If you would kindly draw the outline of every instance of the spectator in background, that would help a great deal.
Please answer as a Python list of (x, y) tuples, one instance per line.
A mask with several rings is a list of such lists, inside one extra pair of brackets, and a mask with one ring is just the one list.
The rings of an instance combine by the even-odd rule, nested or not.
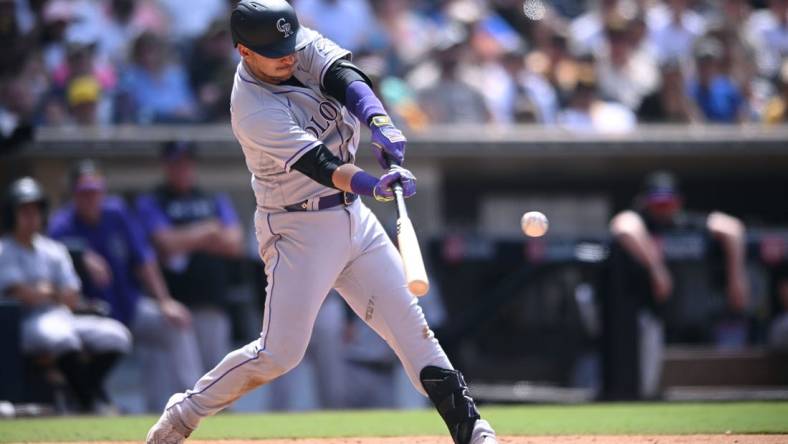
[(585, 13), (574, 19), (571, 23), (569, 30), (570, 45), (575, 53), (581, 55), (586, 55), (591, 54), (599, 50), (604, 43), (604, 24), (606, 17), (618, 13), (620, 0), (593, 0), (588, 2), (588, 7)]
[(460, 78), (459, 71), (464, 52), (465, 44), (454, 42), (436, 51), (435, 58), (439, 65), (440, 75), (433, 84), (417, 92), (420, 105), (432, 124), (457, 124), (461, 123), (480, 124), (487, 123), (492, 119), (483, 96), (471, 85)]
[(23, 32), (17, 18), (17, 6), (15, 0), (0, 0), (0, 41), (4, 43), (0, 47), (0, 78), (13, 73), (14, 67), (17, 62), (23, 58), (33, 44), (32, 37)]
[[(650, 291), (651, 301), (642, 294), (620, 295), (629, 298), (634, 298), (638, 307), (636, 315), (640, 334), (639, 355), (634, 355), (640, 362), (633, 368), (640, 368), (640, 394), (650, 398), (657, 394), (665, 337), (663, 322), (655, 314), (664, 311), (665, 305), (674, 293), (674, 278), (665, 261), (663, 241), (670, 235), (708, 235), (710, 239), (719, 243), (724, 264), (728, 305), (731, 312), (739, 313), (746, 309), (749, 299), (749, 285), (745, 267), (745, 230), (741, 222), (732, 216), (715, 211), (705, 217), (684, 212), (682, 199), (675, 179), (672, 174), (665, 172), (656, 172), (647, 177), (633, 209), (620, 212), (610, 221), (610, 230), (615, 240), (639, 271), (630, 273), (628, 280), (641, 275), (649, 281), (643, 283)], [(700, 325), (681, 325), (682, 321), (694, 316), (702, 317), (706, 323), (711, 313), (705, 311), (708, 299), (716, 296), (702, 281), (706, 276), (696, 274), (687, 276), (690, 267), (685, 265), (683, 279), (694, 282), (677, 282), (684, 287), (680, 299), (675, 302), (677, 320), (673, 324), (689, 331), (705, 327)], [(703, 251), (698, 251), (695, 260), (700, 261), (710, 261), (710, 246)], [(685, 249), (693, 250), (692, 242), (684, 241)], [(698, 332), (712, 338), (716, 332)], [(686, 336), (682, 340), (694, 339)], [(709, 267), (699, 267), (700, 271)]]
[(198, 114), (195, 99), (191, 90), (187, 73), (172, 52), (167, 50), (167, 45), (161, 37), (146, 31), (135, 40), (132, 52), (132, 63), (125, 72), (120, 84), (121, 102), (118, 106), (122, 120), (130, 120), (136, 123), (182, 123), (196, 121)]
[(186, 142), (170, 142), (165, 145), (162, 154), (165, 181), (151, 192), (140, 196), (136, 203), (137, 212), (148, 237), (157, 251), (167, 285), (176, 298), (190, 309), (194, 328), (203, 364), (201, 371), (207, 371), (220, 361), (231, 348), (231, 328), (229, 318), (225, 309), (230, 284), (228, 259), (238, 258), (242, 255), (243, 241), (242, 232), (236, 213), (227, 195), (205, 191), (198, 187), (194, 146)]
[(232, 42), (225, 22), (217, 22), (213, 23), (205, 33), (195, 43), (189, 65), (189, 74), (192, 89), (195, 93), (204, 118), (208, 122), (224, 122), (229, 121), (230, 113), (229, 103), (233, 80), (237, 62), (233, 57), (235, 53), (227, 49), (232, 47)]
[[(49, 230), (52, 237), (61, 241), (67, 246), (83, 279), (85, 295), (91, 300), (104, 302), (109, 305), (110, 316), (122, 322), (129, 327), (138, 345), (143, 346), (142, 387), (147, 411), (156, 411), (164, 406), (172, 389), (181, 390), (203, 371), (188, 309), (171, 297), (162, 276), (154, 252), (136, 220), (119, 198), (106, 196), (106, 180), (93, 161), (80, 161), (73, 170), (71, 180), (72, 201), (56, 212), (51, 221)], [(139, 284), (144, 286), (150, 297), (144, 296)]]
[(313, 28), (339, 45), (354, 53), (364, 49), (369, 49), (375, 42), (377, 36), (380, 32), (380, 27), (367, 0), (297, 0), (297, 8), (299, 12), (299, 17), (303, 25)]
[(517, 83), (504, 66), (503, 60), (507, 53), (521, 54), (523, 44), (518, 35), (503, 19), (493, 14), (481, 19), (472, 25), (473, 30), (471, 34), (470, 43), (473, 57), (468, 65), (469, 76), (467, 80), (473, 85), (485, 85), (477, 90), (484, 96), (492, 117), (493, 122), (499, 124), (512, 124), (514, 117), (514, 107), (517, 96)]
[(620, 103), (632, 110), (637, 110), (644, 97), (658, 89), (659, 76), (656, 64), (650, 54), (635, 47), (636, 39), (634, 35), (633, 23), (618, 15), (608, 15), (605, 22), (604, 33), (605, 39), (595, 59), (596, 71), (599, 80), (600, 92), (603, 97)]
[(565, 128), (578, 133), (618, 133), (630, 131), (634, 129), (636, 122), (634, 113), (623, 105), (613, 102), (602, 101), (598, 97), (598, 87), (595, 72), (592, 64), (587, 61), (573, 66), (574, 73), (570, 74), (574, 77), (575, 86), (569, 98), (568, 106), (558, 114), (557, 120), (558, 124)]
[(661, 68), (661, 83), (658, 89), (643, 99), (637, 111), (638, 121), (645, 123), (695, 123), (703, 121), (698, 107), (687, 94), (687, 90), (681, 65), (675, 61), (664, 62)]
[(707, 36), (718, 39), (723, 44), (723, 71), (740, 85), (744, 86), (750, 84), (757, 73), (754, 48), (748, 43), (743, 24), (746, 23), (751, 13), (751, 7), (747, 2), (739, 0), (724, 0), (718, 16), (709, 26)]
[(3, 202), (3, 224), (8, 233), (0, 239), (0, 297), (10, 297), (19, 301), (23, 308), (23, 318), (21, 328), (22, 352), (30, 356), (48, 356), (54, 359), (76, 397), (80, 413), (103, 413), (112, 404), (103, 386), (106, 376), (120, 357), (131, 350), (131, 335), (121, 323), (109, 318), (93, 314), (80, 314), (74, 313), (85, 308), (80, 292), (80, 282), (66, 248), (60, 243), (40, 234), (44, 225), (46, 201), (42, 188), (34, 179), (26, 177), (12, 183)]
[(66, 32), (68, 28), (77, 18), (70, 1), (66, 0), (48, 0), (44, 6), (42, 12), (41, 50), (46, 68), (48, 72), (54, 71), (56, 67), (60, 65), (64, 62), (66, 55)]
[(434, 37), (439, 31), (434, 23), (414, 8), (411, 0), (387, 0), (373, 3), (377, 20), (380, 24), (380, 31), (387, 36), (391, 49), (395, 75), (404, 75), (411, 68), (428, 58), (430, 52), (435, 44)]
[(98, 105), (101, 99), (102, 91), (101, 86), (97, 80), (91, 76), (82, 76), (74, 79), (69, 83), (66, 89), (66, 100), (68, 107), (69, 113), (73, 118), (73, 122), (79, 125), (96, 125), (100, 123), (98, 113)]
[(697, 105), (706, 121), (713, 123), (731, 123), (742, 122), (745, 118), (744, 101), (740, 90), (732, 80), (721, 72), (720, 64), (723, 54), (722, 45), (715, 39), (704, 39), (699, 42), (695, 52), (696, 68), (697, 72), (696, 77), (689, 81), (689, 95)]
[(109, 2), (101, 37), (98, 41), (100, 53), (104, 55), (115, 64), (118, 66), (124, 64), (129, 53), (130, 45), (142, 31), (141, 26), (135, 21), (135, 17), (141, 8), (139, 7), (138, 3), (143, 3), (132, 0), (110, 0)]
[(13, 147), (19, 143), (32, 138), (32, 126), (36, 121), (36, 112), (49, 85), (40, 59), (29, 55), (18, 61), (17, 70), (0, 77), (0, 143), (0, 148)]
[(504, 67), (513, 80), (515, 90), (512, 102), (512, 117), (515, 123), (532, 123), (536, 122), (550, 125), (555, 123), (559, 105), (557, 96), (553, 87), (542, 75), (531, 71), (526, 67), (525, 58), (521, 53), (514, 51), (504, 55), (502, 62)]
[(111, 94), (117, 83), (115, 70), (110, 64), (101, 62), (95, 55), (96, 43), (68, 43), (66, 47), (66, 58), (64, 63), (55, 68), (52, 74), (52, 87), (44, 107), (44, 122), (49, 125), (62, 125), (72, 123), (76, 117), (71, 114), (71, 106), (68, 95), (68, 89), (74, 87), (74, 80), (81, 79), (76, 84), (82, 86), (82, 91), (86, 92), (87, 79), (95, 84), (98, 89), (90, 100), (95, 108), (95, 122), (109, 123), (111, 115)]
[(652, 47), (656, 49), (659, 63), (667, 60), (676, 59), (684, 61), (689, 60), (692, 56), (695, 41), (705, 33), (706, 25), (704, 18), (699, 14), (689, 8), (689, 0), (665, 0), (651, 7), (647, 12), (647, 23), (649, 30), (649, 37)]
[(788, 0), (767, 0), (768, 8), (754, 12), (744, 26), (746, 38), (749, 43), (755, 50), (755, 57), (759, 75), (771, 79), (778, 75), (782, 63), (788, 55)]
[(767, 103), (764, 114), (764, 120), (766, 123), (773, 124), (788, 123), (788, 57), (783, 63), (778, 81), (778, 87), (776, 96), (774, 97)]
[(534, 40), (538, 44), (526, 55), (526, 66), (529, 71), (544, 77), (552, 86), (560, 104), (567, 103), (575, 87), (578, 61), (569, 51), (567, 38), (560, 29), (555, 29), (540, 21), (534, 28), (534, 35), (539, 37)]
[[(197, 38), (205, 33), (206, 31), (213, 22), (224, 17), (229, 14), (229, 2), (225, 0), (189, 0), (187, 4), (182, 0), (156, 0), (168, 16), (169, 31), (168, 35), (176, 41), (182, 41), (187, 42)], [(188, 5), (188, 10), (184, 11), (185, 4)]]

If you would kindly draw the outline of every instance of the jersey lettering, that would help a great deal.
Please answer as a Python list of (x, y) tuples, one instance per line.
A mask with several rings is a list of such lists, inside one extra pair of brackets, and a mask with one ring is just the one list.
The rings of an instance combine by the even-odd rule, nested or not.
[(332, 122), (336, 121), (339, 115), (339, 110), (333, 103), (326, 101), (320, 103), (318, 108), (319, 114), (323, 117), (322, 124), (315, 119), (315, 116), (311, 116), (309, 121), (314, 124), (305, 127), (304, 130), (308, 132), (318, 139), (326, 132)]

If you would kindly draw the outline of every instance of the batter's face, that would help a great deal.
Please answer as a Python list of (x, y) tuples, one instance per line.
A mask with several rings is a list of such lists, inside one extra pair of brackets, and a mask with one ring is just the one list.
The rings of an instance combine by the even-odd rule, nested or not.
[(292, 77), (296, 68), (296, 58), (294, 54), (279, 58), (268, 58), (253, 51), (241, 44), (238, 44), (238, 50), (246, 65), (250, 72), (259, 79), (267, 83), (276, 84), (282, 83)]

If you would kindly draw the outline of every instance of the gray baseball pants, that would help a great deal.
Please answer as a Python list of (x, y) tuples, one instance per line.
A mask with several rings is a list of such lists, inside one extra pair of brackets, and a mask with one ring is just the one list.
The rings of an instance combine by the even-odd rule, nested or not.
[(275, 213), (257, 212), (255, 217), (256, 233), (268, 281), (267, 294), (261, 336), (243, 347), (230, 353), (214, 368), (197, 381), (193, 389), (173, 396), (167, 406), (191, 429), (196, 428), (202, 418), (215, 414), (249, 391), (278, 377), (296, 366), (304, 356), (319, 308), (331, 288), (335, 288), (358, 316), (387, 341), (399, 358), (415, 388), (425, 395), (419, 376), (421, 369), (430, 364), (451, 370), (451, 364), (429, 328), (416, 299), (408, 292), (400, 256), (376, 217), (359, 199), (349, 206), (317, 211)]

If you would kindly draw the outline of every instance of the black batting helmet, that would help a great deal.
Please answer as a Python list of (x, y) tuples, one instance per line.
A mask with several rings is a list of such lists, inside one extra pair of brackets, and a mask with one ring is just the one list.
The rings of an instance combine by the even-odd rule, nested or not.
[(300, 49), (305, 40), (305, 36), (301, 29), (297, 16), (292, 6), (286, 0), (241, 0), (232, 11), (230, 25), (234, 45), (242, 44), (257, 53), (269, 58), (281, 58), (289, 55)]
[(16, 209), (23, 204), (32, 203), (38, 203), (44, 213), (47, 205), (47, 199), (42, 187), (36, 180), (31, 177), (23, 177), (13, 182), (7, 190), (3, 204), (3, 227), (8, 230), (13, 230), (15, 225), (15, 217)]

